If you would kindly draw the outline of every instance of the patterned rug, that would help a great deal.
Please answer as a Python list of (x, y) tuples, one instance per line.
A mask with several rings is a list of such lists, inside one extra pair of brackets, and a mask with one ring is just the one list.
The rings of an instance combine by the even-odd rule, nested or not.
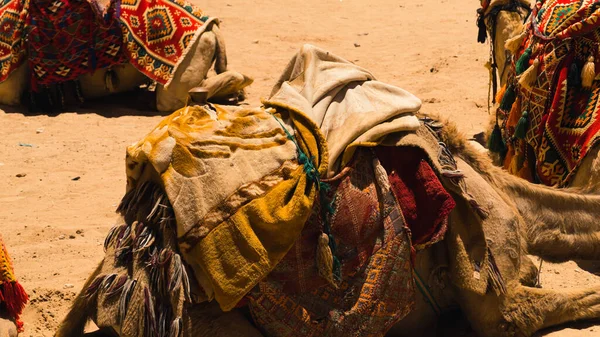
[(127, 48), (127, 54), (131, 63), (141, 72), (154, 81), (168, 86), (175, 72), (177, 67), (192, 45), (198, 38), (213, 19), (206, 16), (199, 8), (181, 0), (156, 0), (152, 1), (136, 0), (120, 0), (120, 19)]
[[(498, 113), (507, 117), (502, 132), (508, 149), (503, 165), (510, 172), (532, 181), (540, 182), (550, 186), (565, 187), (574, 175), (583, 158), (599, 139), (600, 124), (599, 113), (600, 81), (596, 80), (596, 71), (600, 57), (598, 46), (600, 42), (600, 0), (553, 0), (549, 1), (537, 1), (529, 22), (526, 27), (526, 33), (514, 59), (507, 88)], [(584, 73), (588, 74), (587, 84)]]
[(32, 90), (37, 93), (39, 86), (55, 85), (77, 79), (80, 75), (121, 63), (130, 62), (151, 80), (168, 85), (181, 61), (194, 43), (214, 19), (205, 16), (199, 8), (181, 0), (111, 0), (107, 9), (101, 9), (96, 0), (65, 0), (61, 1), (47, 0), (0, 0), (0, 82), (4, 81), (19, 66), (27, 59), (31, 70)]
[[(411, 260), (411, 246), (417, 243), (410, 238), (419, 240), (419, 245), (424, 247), (442, 239), (446, 230), (447, 217), (455, 204), (425, 159), (425, 153), (420, 148), (382, 147), (374, 150), (363, 148), (358, 149), (351, 163), (339, 174), (325, 182), (331, 187), (326, 199), (332, 200), (331, 232), (336, 242), (336, 250), (342, 265), (342, 281), (338, 288), (333, 287), (318, 274), (315, 244), (323, 226), (319, 202), (315, 202), (316, 209), (302, 231), (302, 236), (278, 266), (249, 295), (249, 306), (256, 324), (269, 336), (383, 336), (391, 326), (403, 318), (414, 308), (415, 292)], [(403, 159), (393, 161), (391, 154)], [(413, 201), (405, 207), (406, 200)], [(427, 203), (429, 212), (424, 212)]]
[(27, 52), (31, 74), (31, 84), (33, 91), (37, 91), (39, 85), (47, 86), (75, 80), (82, 75), (98, 69), (107, 68), (113, 65), (125, 62), (124, 54), (121, 52), (122, 44), (121, 30), (118, 21), (114, 19), (112, 6), (106, 16), (106, 20), (94, 9), (95, 3), (87, 0), (65, 0), (61, 1), (47, 0), (34, 0), (29, 2), (29, 14), (25, 31), (28, 36)]
[(0, 3), (0, 82), (5, 81), (8, 77), (25, 59), (25, 51), (23, 47), (22, 31), (22, 26), (25, 22), (26, 12), (24, 9), (24, 1), (12, 0), (2, 0)]
[(16, 279), (11, 259), (0, 234), (0, 308), (5, 309), (11, 319), (15, 320), (19, 331), (23, 331), (23, 323), (20, 319), (20, 316), (28, 299), (28, 295)]

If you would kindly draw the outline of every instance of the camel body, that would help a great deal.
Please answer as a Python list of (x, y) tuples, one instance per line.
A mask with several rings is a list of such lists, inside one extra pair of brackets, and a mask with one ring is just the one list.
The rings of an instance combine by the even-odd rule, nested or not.
[[(218, 101), (233, 98), (237, 99), (243, 88), (251, 84), (253, 79), (234, 71), (227, 70), (227, 59), (225, 42), (218, 25), (218, 20), (213, 19), (206, 22), (206, 27), (202, 27), (203, 31), (188, 49), (186, 54), (181, 58), (168, 87), (158, 83), (156, 90), (156, 102), (152, 105), (160, 111), (170, 112), (185, 106), (189, 99), (187, 94), (192, 88), (201, 87), (206, 91), (209, 99)], [(107, 81), (107, 73), (109, 69), (98, 69), (80, 76), (78, 79), (82, 94), (84, 99), (92, 99), (106, 96), (117, 93), (127, 92), (137, 89), (144, 84), (149, 84), (153, 82), (128, 62), (110, 67), (112, 79), (110, 85)], [(21, 103), (23, 94), (29, 89), (31, 74), (27, 61), (23, 63), (11, 73), (6, 80), (0, 83), (0, 104), (15, 106)], [(213, 65), (216, 75), (206, 78)]]

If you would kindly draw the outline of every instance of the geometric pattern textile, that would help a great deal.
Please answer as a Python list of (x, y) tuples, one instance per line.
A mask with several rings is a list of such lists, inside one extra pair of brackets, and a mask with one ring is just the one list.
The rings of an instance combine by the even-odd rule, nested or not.
[(151, 79), (164, 85), (168, 85), (174, 74), (178, 65), (201, 34), (211, 21), (199, 8), (180, 0), (156, 0), (152, 1), (136, 0), (121, 0), (120, 16), (127, 55), (132, 65)]
[(313, 214), (305, 225), (301, 237), (275, 269), (248, 294), (249, 305), (254, 321), (267, 336), (383, 336), (391, 326), (404, 317), (414, 308), (415, 295), (411, 261), (411, 247), (401, 210), (390, 189), (378, 198), (378, 186), (373, 165), (374, 156), (370, 149), (358, 149), (351, 164), (335, 177), (326, 181), (331, 188), (327, 198), (332, 201), (331, 231), (336, 243), (336, 254), (341, 260), (342, 272), (337, 290), (318, 274), (316, 262), (316, 243), (323, 227), (320, 209), (321, 202), (317, 200), (314, 204)]
[(97, 69), (107, 68), (113, 65), (125, 62), (124, 56), (121, 51), (122, 45), (119, 22), (114, 19), (114, 15), (107, 15), (105, 20), (94, 8), (94, 4), (85, 0), (36, 0), (30, 2), (29, 17), (27, 21), (26, 30), (28, 37), (27, 51), (31, 73), (32, 88), (35, 92), (38, 85), (51, 85), (76, 80), (79, 76)]
[(2, 82), (25, 60), (25, 51), (23, 47), (23, 25), (25, 22), (26, 13), (25, 2), (18, 0), (0, 0), (0, 82)]
[[(597, 76), (590, 88), (582, 88), (581, 83), (581, 71), (590, 56), (594, 57), (596, 70), (600, 65), (600, 0), (538, 0), (526, 27), (527, 35), (515, 56), (514, 61), (510, 69), (508, 86), (513, 85), (516, 92), (516, 99), (510, 111), (500, 111), (500, 114), (508, 115), (503, 128), (503, 134), (508, 150), (503, 166), (513, 174), (551, 186), (563, 187), (567, 185), (585, 156), (600, 138), (600, 82)], [(530, 88), (519, 85), (517, 81), (516, 64), (526, 51), (532, 55), (525, 61), (528, 68), (538, 59), (537, 77)], [(528, 125), (524, 139), (518, 139), (514, 136), (517, 123), (527, 110)]]
[(47, 86), (77, 79), (80, 75), (121, 63), (129, 62), (150, 79), (164, 85), (169, 84), (178, 66), (194, 43), (214, 19), (205, 16), (199, 8), (181, 0), (111, 0), (106, 10), (102, 10), (96, 0), (0, 0), (0, 83), (7, 79), (10, 74), (27, 59), (31, 71), (32, 87), (37, 93), (37, 85)]

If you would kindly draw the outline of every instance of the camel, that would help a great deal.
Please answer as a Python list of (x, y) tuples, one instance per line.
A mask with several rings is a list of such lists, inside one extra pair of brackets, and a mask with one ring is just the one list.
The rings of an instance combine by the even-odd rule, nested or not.
[[(171, 112), (183, 107), (189, 99), (188, 92), (193, 88), (201, 88), (211, 101), (227, 101), (231, 99), (243, 99), (243, 89), (252, 83), (252, 79), (238, 72), (227, 69), (227, 57), (224, 39), (218, 24), (218, 20), (214, 19), (207, 22), (203, 32), (180, 61), (168, 88), (158, 82), (156, 89), (156, 102), (150, 106), (162, 112)], [(80, 76), (79, 81), (82, 95), (84, 99), (92, 99), (134, 90), (145, 84), (149, 84), (151, 80), (135, 68), (132, 64), (126, 63), (106, 69), (98, 69), (94, 71)], [(0, 104), (14, 106), (22, 103), (23, 95), (28, 90), (31, 70), (25, 62), (12, 72), (7, 79), (0, 84)], [(206, 78), (213, 64), (216, 75)]]
[[(309, 221), (297, 223), (306, 214), (317, 214), (309, 197), (328, 190), (314, 175), (330, 178), (347, 163), (339, 149), (358, 137), (362, 144), (353, 153), (376, 175), (376, 203), (383, 203), (389, 185), (385, 165), (380, 164), (376, 151), (364, 147), (383, 136), (387, 145), (421, 149), (438, 173), (438, 179), (456, 203), (446, 220), (448, 229), (443, 240), (417, 251), (414, 272), (423, 277), (426, 290), (416, 296), (414, 309), (389, 330), (389, 336), (427, 335), (435, 325), (440, 308), (459, 306), (479, 336), (530, 336), (540, 329), (564, 323), (600, 317), (600, 290), (594, 288), (569, 291), (544, 290), (535, 287), (536, 269), (527, 257), (528, 252), (553, 261), (600, 258), (597, 219), (600, 215), (600, 196), (580, 194), (578, 190), (559, 190), (526, 182), (492, 165), (490, 158), (470, 145), (452, 123), (438, 124), (416, 117), (421, 102), (409, 92), (375, 80), (370, 72), (328, 52), (306, 44), (291, 61), (267, 101), (259, 108), (203, 105), (183, 108), (165, 119), (144, 138), (127, 149), (127, 191), (118, 209), (124, 221), (106, 236), (106, 256), (91, 275), (54, 336), (81, 336), (89, 318), (101, 326), (97, 334), (109, 336), (139, 336), (147, 331), (167, 331), (178, 336), (261, 336), (264, 332), (255, 327), (242, 308), (236, 307), (249, 291), (263, 291), (253, 282), (238, 282), (231, 293), (223, 287), (237, 277), (237, 268), (228, 267), (223, 277), (209, 279), (206, 270), (220, 264), (230, 246), (237, 252), (237, 239), (245, 246), (239, 251), (250, 252), (247, 264), (258, 270), (257, 256), (274, 236), (277, 248), (298, 238), (287, 234), (295, 228), (301, 232)], [(335, 228), (328, 235), (320, 234), (315, 267), (324, 287), (335, 283), (335, 254), (328, 242)], [(247, 167), (247, 176), (257, 174), (246, 165), (259, 162), (267, 176), (237, 184), (235, 179), (245, 178), (225, 173)], [(216, 252), (196, 254), (194, 243), (216, 232), (212, 239)], [(196, 218), (205, 202), (223, 197), (231, 202), (206, 206), (208, 217)], [(203, 226), (213, 223), (235, 225), (236, 231), (209, 230)], [(243, 227), (246, 209), (252, 213), (252, 228)], [(369, 193), (360, 177), (355, 183), (361, 193)], [(160, 313), (176, 312), (178, 317), (158, 318)], [(257, 282), (268, 276), (273, 269), (264, 269)], [(292, 177), (281, 184), (277, 172)], [(377, 110), (363, 102), (378, 102)], [(346, 232), (346, 222), (341, 222), (339, 231)], [(293, 212), (285, 212), (286, 205), (294, 205)], [(356, 128), (356, 120), (369, 121)], [(203, 200), (204, 193), (211, 193), (210, 199)], [(403, 231), (393, 224), (396, 234)], [(358, 155), (367, 151), (372, 157)], [(305, 167), (296, 166), (294, 158)], [(267, 208), (259, 206), (272, 201)], [(320, 117), (327, 122), (314, 122)], [(304, 254), (295, 250), (293, 256)]]
[[(534, 268), (523, 260), (527, 252), (539, 255), (548, 260), (563, 261), (576, 258), (599, 259), (597, 219), (600, 215), (600, 196), (579, 194), (577, 190), (566, 189), (558, 190), (529, 183), (494, 166), (489, 158), (471, 146), (452, 124), (447, 123), (442, 131), (441, 139), (456, 158), (458, 169), (464, 173), (469, 191), (474, 199), (487, 208), (488, 217), (496, 219), (492, 227), (484, 229), (485, 237), (495, 255), (495, 260), (506, 284), (504, 294), (489, 290), (481, 295), (460, 286), (472, 276), (451, 271), (448, 267), (455, 262), (454, 249), (446, 240), (418, 253), (415, 264), (417, 274), (429, 276), (427, 285), (432, 296), (441, 308), (459, 305), (475, 331), (482, 336), (530, 336), (538, 330), (565, 323), (600, 317), (600, 291), (596, 288), (562, 291), (540, 289), (533, 286)], [(195, 305), (190, 311), (192, 325), (184, 328), (182, 336), (229, 336), (238, 335), (248, 337), (263, 336), (239, 309), (223, 313), (214, 302)], [(89, 278), (57, 332), (56, 337), (81, 336), (87, 320), (100, 314), (84, 292), (99, 274), (105, 259)], [(389, 331), (388, 336), (430, 335), (438, 317), (422, 294), (418, 294), (416, 308)], [(469, 203), (459, 203), (449, 218), (449, 236), (455, 228), (467, 228), (470, 221)], [(114, 329), (104, 327), (105, 336), (117, 336)]]
[[(505, 43), (518, 36), (523, 31), (524, 23), (529, 13), (523, 10), (513, 11), (500, 10), (494, 18), (487, 16), (485, 22), (488, 36), (491, 36), (492, 50), (492, 54), (496, 61), (497, 67), (499, 74), (499, 85), (502, 86), (506, 84), (506, 76), (507, 58), (512, 56)], [(577, 188), (583, 191), (598, 191), (597, 185), (600, 178), (600, 147), (595, 145), (588, 153), (582, 161), (577, 171), (567, 186)], [(517, 2), (530, 6), (529, 0), (491, 0), (486, 12), (487, 14), (495, 8), (501, 8), (506, 5)], [(494, 115), (490, 120), (487, 130), (484, 132), (486, 140), (480, 139), (480, 143), (485, 144), (496, 122)], [(497, 156), (490, 153), (496, 164), (501, 165)]]

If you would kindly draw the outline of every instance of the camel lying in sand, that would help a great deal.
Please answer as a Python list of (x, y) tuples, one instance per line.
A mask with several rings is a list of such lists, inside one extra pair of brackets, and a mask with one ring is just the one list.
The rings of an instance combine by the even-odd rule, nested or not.
[[(394, 203), (385, 166), (384, 160), (405, 157), (379, 153), (363, 146), (387, 145), (423, 150), (445, 190), (457, 204), (447, 218), (447, 231), (443, 240), (419, 249), (413, 266), (410, 262), (410, 247), (406, 246), (402, 269), (381, 275), (407, 275), (401, 283), (373, 288), (358, 274), (367, 293), (365, 314), (356, 315), (353, 288), (334, 293), (351, 299), (323, 316), (310, 316), (307, 324), (324, 324), (333, 331), (350, 320), (389, 314), (382, 302), (370, 300), (371, 289), (394, 289), (412, 282), (411, 265), (429, 290), (415, 295), (415, 306), (400, 314), (394, 308), (392, 317), (375, 335), (381, 335), (395, 323), (388, 335), (426, 335), (435, 325), (439, 309), (459, 305), (476, 332), (483, 336), (529, 336), (543, 328), (569, 322), (600, 317), (600, 290), (595, 288), (565, 291), (534, 288), (536, 270), (525, 254), (532, 253), (553, 261), (600, 258), (597, 239), (600, 197), (531, 184), (493, 166), (490, 159), (470, 146), (453, 125), (422, 124), (415, 115), (421, 104), (410, 92), (376, 81), (373, 74), (326, 51), (307, 45), (294, 57), (262, 108), (239, 108), (228, 106), (191, 106), (171, 114), (143, 139), (128, 148), (126, 164), (128, 190), (119, 208), (125, 224), (114, 227), (105, 240), (106, 257), (90, 277), (56, 333), (56, 337), (81, 336), (88, 319), (94, 320), (107, 335), (140, 336), (149, 333), (179, 336), (262, 336), (242, 309), (235, 308), (249, 292), (262, 291), (261, 280), (267, 279), (274, 269), (264, 268), (264, 260), (283, 253), (296, 258), (315, 251), (316, 237), (307, 233), (308, 240), (292, 248), (314, 225), (320, 231), (316, 255), (300, 262), (312, 266), (301, 273), (311, 275), (322, 284), (314, 289), (334, 289), (336, 254), (330, 244), (334, 234), (357, 232), (343, 216), (353, 200), (363, 200), (372, 211)], [(345, 174), (352, 158), (363, 164), (349, 186), (355, 193), (336, 200), (337, 217), (332, 215), (329, 229), (306, 219), (327, 201), (316, 202), (316, 193), (326, 193), (332, 177)], [(386, 218), (376, 228), (387, 228), (393, 233), (403, 233), (400, 217), (386, 206)], [(382, 256), (369, 249), (367, 260), (379, 265)], [(370, 211), (357, 219), (384, 219)], [(338, 257), (341, 265), (351, 261), (346, 252)], [(356, 138), (361, 145), (345, 159)], [(310, 304), (313, 293), (301, 292)], [(347, 241), (337, 239), (338, 250)], [(344, 270), (338, 277), (353, 277)], [(393, 250), (391, 256), (401, 256), (400, 250)], [(352, 270), (357, 266), (351, 263), (344, 265)], [(438, 311), (428, 306), (435, 301)], [(361, 157), (356, 153), (372, 153)]]
[[(596, 259), (600, 257), (597, 220), (600, 216), (600, 196), (585, 195), (569, 190), (557, 190), (528, 183), (495, 167), (487, 157), (471, 147), (452, 125), (447, 125), (442, 132), (442, 139), (455, 156), (460, 170), (465, 174), (467, 187), (473, 198), (487, 208), (488, 216), (495, 226), (484, 229), (485, 238), (494, 252), (496, 262), (506, 285), (505, 293), (498, 294), (490, 290), (483, 294), (476, 294), (459, 286), (473, 277), (467, 273), (451, 273), (447, 267), (453, 265), (455, 248), (443, 241), (419, 253), (415, 264), (418, 274), (430, 276), (428, 284), (432, 295), (442, 308), (458, 304), (476, 332), (483, 336), (530, 336), (538, 330), (563, 323), (600, 317), (600, 291), (596, 288), (562, 291), (533, 288), (534, 268), (524, 259), (527, 252), (539, 255), (548, 260), (563, 261), (577, 258)], [(195, 305), (190, 312), (192, 325), (184, 327), (182, 336), (262, 336), (238, 309), (224, 313), (213, 303)], [(89, 278), (55, 337), (80, 336), (87, 320), (100, 314), (84, 292), (100, 272), (102, 264)], [(437, 316), (427, 303), (424, 297), (418, 294), (416, 309), (389, 331), (390, 336), (426, 335), (434, 327)], [(468, 210), (471, 205), (458, 203), (449, 218), (449, 235), (456, 235), (455, 228), (469, 228), (472, 214)], [(108, 327), (106, 336), (113, 336)]]
[[(522, 10), (514, 11), (500, 10), (495, 17), (486, 17), (486, 25), (488, 36), (490, 36), (493, 47), (493, 55), (496, 61), (500, 87), (506, 84), (507, 78), (507, 58), (511, 57), (511, 51), (507, 50), (506, 42), (516, 37), (522, 33), (524, 26), (524, 22), (527, 17), (528, 13)], [(568, 186), (579, 188), (585, 191), (598, 191), (597, 183), (600, 179), (600, 146), (596, 145), (585, 156), (575, 174), (571, 179)], [(491, 0), (488, 7), (488, 13), (495, 7), (500, 8), (505, 5), (518, 2), (529, 6), (530, 2), (527, 0)], [(490, 135), (495, 124), (495, 115), (490, 121), (488, 128), (485, 132), (486, 138)], [(499, 165), (498, 158), (493, 156), (495, 162)]]
[[(161, 111), (171, 112), (184, 106), (188, 100), (188, 92), (193, 88), (200, 87), (204, 90), (211, 101), (224, 101), (244, 96), (242, 89), (252, 83), (253, 79), (234, 71), (228, 70), (225, 43), (217, 21), (210, 19), (203, 27), (199, 28), (204, 30), (191, 46), (187, 47), (186, 52), (179, 61), (168, 88), (158, 82), (156, 89), (156, 103), (150, 105)], [(103, 97), (111, 94), (132, 91), (152, 81), (130, 63), (125, 63), (106, 69), (96, 69), (92, 72), (82, 75), (78, 79), (82, 95), (84, 99)], [(0, 84), (0, 104), (11, 105), (17, 105), (21, 103), (22, 97), (30, 85), (31, 71), (28, 64), (24, 62), (9, 75), (7, 79)], [(213, 64), (217, 75), (206, 78)], [(108, 1), (120, 7), (122, 3), (113, 1)]]

